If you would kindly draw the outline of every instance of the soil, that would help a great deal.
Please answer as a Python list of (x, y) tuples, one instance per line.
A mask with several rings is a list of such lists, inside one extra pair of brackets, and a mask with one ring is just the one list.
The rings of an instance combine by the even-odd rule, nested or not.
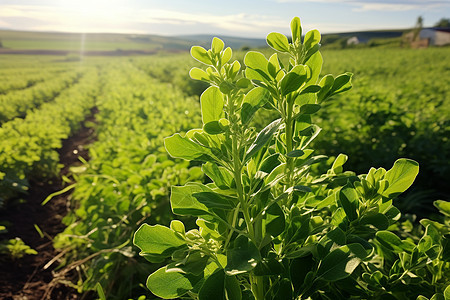
[[(48, 195), (64, 188), (68, 184), (61, 181), (61, 177), (46, 182), (31, 180), (29, 194), (22, 198), (26, 201), (20, 204), (10, 206), (6, 209), (0, 212), (0, 220), (9, 221), (8, 233), (2, 235), (1, 239), (11, 239), (19, 237), (28, 245), (37, 251), (38, 255), (26, 255), (22, 258), (15, 260), (0, 256), (0, 299), (26, 300), (43, 299), (79, 299), (80, 295), (72, 288), (52, 282), (53, 276), (52, 271), (58, 266), (58, 262), (53, 263), (50, 267), (44, 268), (59, 252), (53, 248), (52, 240), (56, 235), (64, 230), (65, 226), (61, 223), (62, 219), (68, 212), (70, 196), (70, 192), (55, 197), (42, 207), (41, 203)], [(60, 175), (68, 175), (70, 166), (81, 164), (78, 158), (80, 156), (87, 160), (89, 159), (87, 147), (94, 139), (93, 129), (83, 125), (82, 128), (68, 139), (63, 141), (63, 147), (59, 150), (60, 162), (63, 166)], [(94, 122), (97, 109), (91, 109), (91, 115), (84, 121)], [(34, 225), (36, 224), (45, 235), (41, 237)]]

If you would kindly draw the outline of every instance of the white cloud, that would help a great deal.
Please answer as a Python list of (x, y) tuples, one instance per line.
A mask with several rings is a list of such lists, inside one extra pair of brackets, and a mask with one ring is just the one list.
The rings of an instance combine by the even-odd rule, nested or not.
[[(104, 1), (79, 0), (71, 2), (59, 2), (60, 6), (16, 5), (0, 5), (0, 18), (11, 21), (22, 19), (20, 29), (28, 30), (86, 32), (115, 32), (142, 33), (151, 31), (156, 25), (179, 26), (189, 26), (199, 28), (205, 28), (222, 29), (223, 32), (236, 33), (254, 34), (263, 36), (270, 30), (284, 30), (289, 22), (278, 17), (247, 14), (216, 15), (199, 13), (193, 14), (172, 10), (150, 9), (139, 9), (128, 6), (112, 5)], [(172, 32), (162, 32), (162, 34), (169, 34)], [(148, 30), (143, 29), (147, 24)], [(23, 19), (28, 20), (25, 25)], [(165, 26), (157, 26), (160, 28)]]
[(352, 11), (398, 11), (421, 10), (428, 10), (430, 9), (435, 10), (444, 7), (450, 7), (450, 1), (428, 0), (391, 0), (393, 1), (385, 0), (340, 0), (276, 0), (276, 2), (281, 3), (303, 3), (307, 2), (312, 3), (333, 3), (337, 4), (339, 3), (349, 5), (354, 7)]

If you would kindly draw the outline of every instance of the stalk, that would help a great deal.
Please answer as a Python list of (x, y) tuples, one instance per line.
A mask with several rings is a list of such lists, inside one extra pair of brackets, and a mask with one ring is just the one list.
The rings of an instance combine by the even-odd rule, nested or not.
[(235, 180), (237, 193), (239, 202), (242, 209), (243, 213), (250, 239), (254, 241), (254, 232), (253, 227), (251, 223), (251, 219), (249, 214), (248, 207), (244, 194), (244, 189), (242, 183), (242, 164), (239, 157), (239, 153), (237, 135), (237, 121), (230, 119), (233, 118), (234, 120), (234, 104), (230, 95), (227, 95), (230, 122), (232, 125), (232, 133), (231, 131), (232, 139), (232, 150), (234, 178)]
[(264, 300), (264, 280), (263, 276), (258, 276), (250, 275), (251, 285), (252, 292), (256, 300)]
[[(286, 145), (287, 153), (288, 153), (294, 150), (293, 147), (293, 122), (292, 117), (293, 107), (293, 103), (287, 103), (287, 109), (285, 121), (286, 131)], [(291, 187), (292, 183), (292, 179), (293, 167), (294, 158), (290, 157), (287, 157), (286, 163), (287, 183), (287, 188)]]

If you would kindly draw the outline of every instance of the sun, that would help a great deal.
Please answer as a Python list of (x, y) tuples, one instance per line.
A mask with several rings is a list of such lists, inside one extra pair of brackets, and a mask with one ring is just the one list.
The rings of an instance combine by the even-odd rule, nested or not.
[(65, 20), (62, 20), (66, 25), (79, 31), (88, 32), (100, 24), (105, 24), (114, 23), (114, 20), (120, 12), (119, 5), (121, 1), (89, 0), (68, 1), (64, 0), (57, 3), (60, 10), (64, 11)]

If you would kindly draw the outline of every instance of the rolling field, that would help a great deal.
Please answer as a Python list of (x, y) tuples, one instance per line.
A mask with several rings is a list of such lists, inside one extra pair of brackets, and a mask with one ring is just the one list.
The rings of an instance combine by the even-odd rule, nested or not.
[[(145, 286), (147, 276), (181, 253), (158, 248), (143, 258), (133, 242), (134, 233), (145, 224), (176, 227), (170, 220), (177, 218), (184, 222), (187, 231), (203, 225), (202, 239), (206, 239), (206, 232), (225, 245), (247, 229), (241, 226), (223, 242), (219, 233), (228, 230), (211, 225), (212, 219), (203, 214), (197, 221), (192, 217), (197, 211), (175, 217), (170, 201), (171, 187), (180, 193), (188, 182), (197, 187), (206, 184), (201, 193), (222, 193), (219, 200), (235, 198), (236, 181), (221, 167), (214, 170), (210, 160), (202, 166), (204, 156), (189, 154), (191, 162), (167, 153), (163, 140), (177, 132), (192, 137), (202, 131), (206, 102), (199, 103), (199, 97), (210, 84), (189, 78), (189, 69), (202, 65), (184, 53), (151, 56), (87, 57), (73, 61), (64, 56), (0, 55), (0, 232), (2, 253), (0, 283), (5, 287), (0, 296), (6, 298), (14, 295), (52, 298), (70, 294), (76, 297), (84, 293), (89, 299), (106, 292), (106, 299), (156, 299)], [(352, 90), (334, 95), (318, 104), (303, 100), (312, 112), (307, 113), (318, 127), (304, 125), (312, 120), (297, 116), (295, 130), (298, 134), (321, 127), (322, 131), (311, 144), (297, 137), (295, 141), (305, 146), (297, 152), (287, 146), (280, 158), (281, 166), (298, 163), (311, 147), (315, 149), (314, 155), (326, 155), (306, 164), (311, 174), (294, 186), (298, 189), (290, 195), (286, 188), (276, 195), (282, 200), (294, 198), (308, 207), (292, 220), (307, 226), (285, 225), (296, 235), (305, 234), (304, 247), (319, 245), (317, 250), (293, 257), (293, 264), (304, 264), (326, 279), (307, 288), (293, 285), (292, 294), (304, 289), (316, 297), (312, 290), (324, 288), (333, 296), (348, 297), (338, 291), (339, 284), (350, 284), (350, 277), (323, 272), (323, 265), (331, 264), (330, 254), (341, 255), (332, 248), (348, 251), (339, 260), (347, 260), (355, 244), (371, 248), (355, 237), (363, 226), (373, 226), (363, 236), (377, 241), (378, 258), (358, 257), (358, 264), (354, 268), (368, 287), (367, 297), (401, 299), (413, 294), (401, 294), (410, 283), (429, 298), (449, 284), (449, 219), (439, 215), (438, 209), (449, 214), (449, 208), (432, 206), (435, 200), (450, 201), (448, 179), (450, 175), (450, 48), (419, 49), (374, 49), (322, 50), (324, 65), (316, 74), (320, 78), (328, 74), (353, 73)], [(361, 221), (356, 217), (347, 223), (351, 213), (342, 200), (330, 199), (358, 180), (355, 174), (369, 173), (370, 167), (390, 169), (398, 158), (410, 158), (420, 163), (419, 175), (409, 191), (399, 198), (395, 195), (394, 203), (407, 216), (393, 215), (391, 194), (375, 197), (357, 209), (359, 218), (378, 200), (376, 212)], [(272, 146), (259, 146), (257, 142), (269, 137), (255, 134), (277, 117), (274, 110), (261, 109), (253, 111), (245, 127), (257, 128), (244, 133), (256, 141), (243, 147), (263, 149), (260, 155), (249, 159), (244, 171), (244, 184), (262, 175), (253, 170), (266, 151), (273, 155), (289, 132), (280, 132)], [(32, 40), (27, 34), (8, 36), (8, 31), (0, 31), (4, 48), (62, 50), (80, 48), (79, 36), (34, 35)], [(158, 38), (104, 34), (105, 41), (95, 41), (92, 34), (83, 42), (87, 51), (146, 50), (163, 49)], [(55, 199), (64, 203), (61, 231), (47, 234), (48, 222), (30, 213), (22, 229), (13, 217), (23, 214), (31, 204), (50, 209)], [(224, 153), (239, 155), (234, 141), (225, 139), (226, 125), (221, 124), (207, 137)], [(63, 149), (80, 132), (89, 132), (91, 138), (70, 147), (67, 152), (80, 160), (69, 164), (62, 159)], [(293, 216), (274, 203), (257, 216), (272, 214), (273, 219), (260, 221), (275, 226), (283, 214)], [(61, 192), (33, 197), (33, 189), (56, 182)], [(37, 270), (52, 271), (52, 279), (29, 275), (26, 263)], [(267, 258), (262, 273), (274, 276), (271, 263), (282, 269), (284, 260), (275, 263)], [(249, 222), (237, 203), (236, 214), (227, 215), (228, 220)], [(38, 259), (43, 245), (52, 245), (52, 257), (44, 261)], [(13, 262), (18, 276), (15, 283), (8, 281), (7, 265)], [(185, 257), (178, 275), (190, 259), (208, 269), (205, 260), (192, 256)], [(233, 55), (243, 68), (250, 64), (241, 51)], [(221, 216), (228, 204), (221, 202), (214, 214)], [(338, 165), (341, 153), (349, 156), (345, 166)], [(316, 174), (328, 174), (324, 185), (319, 187), (313, 182), (326, 179)], [(413, 256), (429, 271), (419, 272)], [(243, 294), (253, 285), (242, 280)], [(186, 42), (176, 41), (172, 47), (186, 48)], [(271, 282), (281, 291), (284, 279)], [(314, 230), (331, 226), (324, 236)], [(415, 216), (432, 219), (419, 225)], [(229, 277), (241, 281), (240, 270)], [(41, 287), (35, 295), (30, 282)], [(321, 207), (315, 201), (335, 203)], [(384, 265), (382, 271), (374, 271), (377, 264)], [(217, 123), (226, 117), (216, 113)], [(283, 179), (280, 184), (287, 184), (295, 179)], [(273, 50), (263, 50), (267, 59)], [(346, 230), (343, 243), (337, 241)], [(226, 187), (216, 185), (220, 178)], [(210, 277), (223, 273), (211, 271)], [(342, 203), (339, 213), (332, 213)], [(277, 180), (268, 188), (276, 188)], [(384, 294), (390, 288), (398, 290)], [(222, 157), (215, 152), (209, 156)], [(288, 61), (280, 53), (281, 61)], [(362, 287), (351, 287), (361, 292)]]

